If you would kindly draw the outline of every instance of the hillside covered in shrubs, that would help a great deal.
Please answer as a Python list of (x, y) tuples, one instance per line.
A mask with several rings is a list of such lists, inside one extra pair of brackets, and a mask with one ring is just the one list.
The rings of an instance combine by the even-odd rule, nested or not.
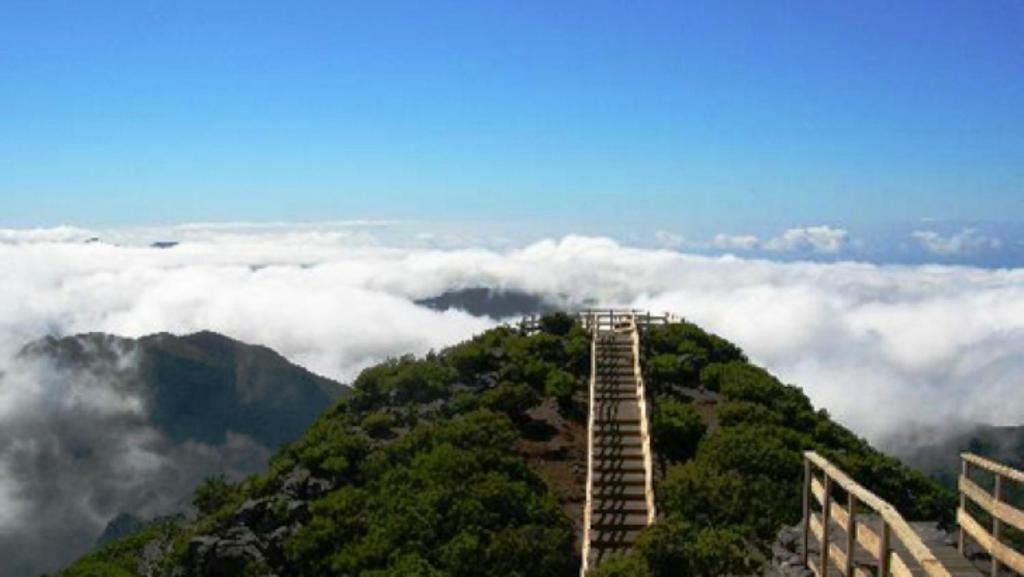
[[(580, 508), (585, 480), (586, 397), (591, 339), (571, 317), (558, 314), (543, 318), (541, 331), (527, 336), (509, 327), (497, 327), (471, 340), (422, 358), (402, 357), (367, 369), (353, 382), (353, 392), (322, 415), (304, 435), (277, 453), (266, 473), (237, 482), (211, 478), (194, 493), (195, 516), (155, 521), (137, 533), (108, 545), (65, 570), (62, 576), (270, 576), (461, 577), (478, 575), (535, 577), (578, 576)], [(658, 523), (643, 534), (634, 552), (603, 564), (597, 574), (639, 576), (756, 574), (778, 529), (800, 520), (801, 451), (817, 449), (912, 518), (950, 519), (953, 494), (881, 453), (813, 408), (801, 389), (784, 384), (749, 362), (738, 347), (689, 323), (652, 328), (643, 338), (645, 375), (652, 393), (654, 446), (657, 454)]]

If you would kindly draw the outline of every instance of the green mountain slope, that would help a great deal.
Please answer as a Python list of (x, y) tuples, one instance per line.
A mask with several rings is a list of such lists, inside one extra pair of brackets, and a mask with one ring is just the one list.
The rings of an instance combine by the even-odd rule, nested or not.
[[(364, 371), (354, 384), (354, 393), (328, 410), (302, 437), (276, 454), (267, 473), (236, 485), (215, 479), (199, 487), (195, 499), (200, 518), (156, 527), (115, 543), (67, 569), (62, 575), (205, 575), (500, 576), (569, 576), (578, 574), (579, 507), (585, 475), (585, 386), (589, 364), (589, 338), (569, 317), (545, 316), (542, 332), (527, 337), (501, 327), (434, 355), (392, 360)], [(633, 554), (602, 566), (603, 575), (715, 575), (753, 572), (779, 528), (800, 518), (801, 450), (818, 449), (911, 517), (948, 519), (954, 502), (950, 492), (875, 450), (811, 406), (804, 394), (749, 363), (737, 347), (689, 323), (651, 330), (644, 340), (646, 375), (654, 395), (653, 437), (658, 457), (659, 522), (644, 534)]]

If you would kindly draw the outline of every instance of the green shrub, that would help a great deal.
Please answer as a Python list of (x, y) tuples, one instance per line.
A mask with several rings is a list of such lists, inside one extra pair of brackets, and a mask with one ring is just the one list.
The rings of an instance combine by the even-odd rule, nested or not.
[(715, 577), (750, 573), (752, 566), (743, 537), (739, 532), (726, 528), (701, 528), (678, 517), (671, 517), (657, 524), (642, 534), (636, 546), (648, 562), (652, 577), (674, 577), (680, 575), (699, 577)]
[(587, 574), (594, 577), (651, 577), (652, 574), (648, 567), (647, 561), (638, 553), (628, 553), (614, 556), (601, 562), (596, 568)]
[(398, 359), (391, 359), (361, 372), (353, 384), (352, 404), (356, 407), (363, 410), (383, 406), (399, 406), (411, 403), (425, 403), (447, 395), (450, 387), (458, 377), (458, 370), (441, 363), (438, 358), (418, 360), (411, 356), (405, 356)]
[(575, 318), (563, 312), (559, 312), (543, 316), (540, 320), (540, 326), (542, 331), (561, 337), (568, 335), (572, 328), (577, 324)]
[(240, 499), (241, 487), (237, 484), (228, 482), (224, 475), (218, 475), (206, 479), (197, 486), (193, 494), (193, 505), (201, 515), (211, 514)]
[(691, 404), (685, 404), (666, 396), (658, 397), (653, 411), (652, 432), (655, 450), (659, 457), (675, 462), (690, 459), (696, 452), (698, 444), (705, 433), (706, 427), (700, 416)]
[(664, 353), (655, 356), (649, 359), (646, 364), (645, 371), (645, 381), (657, 390), (663, 390), (665, 386), (684, 382), (685, 376), (682, 359), (677, 355), (669, 353)]
[(390, 436), (395, 422), (394, 418), (388, 411), (376, 411), (365, 416), (360, 424), (361, 428), (372, 438), (381, 439)]
[(451, 419), (418, 425), (405, 436), (395, 440), (363, 462), (360, 487), (343, 487), (310, 504), (311, 519), (286, 545), (289, 567), (299, 568), (299, 575), (477, 575), (486, 566), (488, 575), (532, 575), (557, 577), (572, 568), (572, 534), (570, 525), (544, 483), (530, 469), (514, 449), (519, 436), (507, 416), (488, 411), (478, 411)]
[(718, 421), (720, 426), (724, 427), (744, 425), (771, 425), (780, 426), (784, 425), (784, 420), (782, 415), (764, 406), (746, 401), (729, 401), (719, 405), (718, 414)]
[(720, 362), (745, 361), (746, 357), (738, 347), (722, 338), (706, 332), (695, 325), (685, 322), (652, 327), (647, 331), (644, 337), (645, 350), (649, 352), (651, 356), (667, 353), (684, 355), (700, 350), (704, 356), (705, 362)]
[(571, 374), (562, 370), (557, 369), (550, 372), (547, 376), (545, 382), (545, 391), (547, 395), (555, 398), (563, 411), (571, 408), (574, 394), (576, 389), (578, 380)]
[(542, 398), (531, 386), (521, 383), (502, 382), (496, 387), (485, 392), (482, 396), (481, 403), (483, 407), (496, 411), (505, 413), (514, 419), (521, 419), (526, 411), (538, 404)]

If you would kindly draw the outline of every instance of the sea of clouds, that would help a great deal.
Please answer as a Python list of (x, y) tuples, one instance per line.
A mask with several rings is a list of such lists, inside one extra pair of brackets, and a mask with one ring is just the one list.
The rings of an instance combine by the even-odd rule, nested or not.
[[(897, 450), (896, 439), (911, 429), (954, 430), (977, 423), (1021, 424), (1024, 419), (1024, 270), (927, 265), (907, 266), (841, 262), (781, 261), (730, 256), (701, 256), (670, 249), (636, 248), (602, 237), (566, 236), (520, 244), (406, 230), (384, 221), (320, 225), (205, 225), (101, 232), (70, 228), (0, 231), (0, 548), (8, 553), (69, 537), (59, 533), (70, 518), (78, 519), (75, 547), (81, 550), (117, 509), (154, 496), (153, 480), (204, 469), (204, 457), (216, 462), (224, 448), (193, 447), (187, 455), (167, 456), (182, 448), (160, 449), (160, 433), (145, 426), (145, 405), (128, 392), (15, 360), (18, 350), (38, 337), (98, 331), (131, 337), (166, 331), (183, 334), (206, 329), (273, 348), (292, 361), (340, 381), (349, 381), (363, 368), (389, 356), (440, 349), (499, 322), (453, 310), (440, 312), (413, 302), (458, 288), (487, 287), (525, 291), (572, 306), (587, 303), (675, 312), (741, 345), (751, 358), (787, 381), (802, 386), (816, 404), (868, 439)], [(106, 474), (127, 480), (112, 489), (69, 465), (54, 465), (44, 444), (82, 436), (97, 437), (91, 447), (109, 450)], [(844, 236), (819, 227), (781, 235), (775, 248), (816, 242), (831, 250)], [(110, 423), (143, 423), (124, 436)], [(157, 239), (180, 242), (168, 249), (149, 246)], [(65, 495), (58, 508), (52, 501), (55, 494)], [(755, 241), (733, 240), (738, 248)], [(179, 466), (175, 459), (200, 465)]]
[[(700, 256), (672, 250), (631, 248), (608, 238), (568, 236), (501, 248), (471, 246), (475, 239), (445, 239), (440, 249), (437, 234), (392, 234), (392, 223), (359, 222), (328, 225), (195, 225), (165, 229), (96, 232), (69, 228), (0, 231), (0, 356), (7, 357), (29, 341), (45, 336), (98, 331), (132, 337), (164, 331), (180, 334), (210, 329), (250, 343), (264, 344), (313, 371), (346, 382), (359, 370), (388, 356), (441, 348), (491, 326), (495, 321), (455, 311), (438, 312), (413, 303), (453, 289), (481, 286), (525, 291), (571, 304), (595, 303), (674, 311), (740, 344), (755, 361), (807, 390), (813, 400), (871, 440), (881, 441), (910, 421), (1018, 423), (1024, 413), (1024, 395), (1013, 395), (1024, 362), (1024, 270), (927, 265), (881, 265), (853, 262), (780, 262), (731, 256)], [(17, 404), (17, 395), (0, 392), (0, 413)], [(168, 238), (181, 242), (169, 249), (151, 248), (147, 241)], [(787, 232), (779, 238), (797, 238), (800, 233)]]

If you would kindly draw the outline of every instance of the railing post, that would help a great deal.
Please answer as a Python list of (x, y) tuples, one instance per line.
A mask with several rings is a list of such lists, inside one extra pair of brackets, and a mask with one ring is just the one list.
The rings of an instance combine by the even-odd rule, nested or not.
[[(993, 496), (997, 503), (1003, 501), (1003, 478), (1001, 474), (996, 471), (995, 476)], [(1000, 543), (1002, 528), (1002, 522), (997, 514), (992, 514), (992, 533), (995, 543)], [(1000, 563), (994, 551), (991, 560), (991, 577), (998, 577), (1000, 569)]]
[(830, 510), (831, 504), (831, 479), (826, 471), (824, 478), (823, 488), (824, 486), (822, 521), (821, 556), (821, 577), (828, 577), (829, 571), (829, 547), (831, 514)]
[(812, 470), (810, 460), (804, 455), (804, 476), (803, 499), (803, 514), (802, 561), (804, 567), (808, 567), (809, 555), (809, 541), (811, 512), (811, 488)]
[[(967, 556), (966, 547), (966, 534), (964, 529), (961, 524), (959, 531), (958, 549), (961, 556), (965, 557)], [(968, 479), (970, 471), (968, 461), (961, 456), (961, 475), (964, 479)], [(966, 510), (966, 497), (962, 489), (959, 490), (959, 506), (960, 510)]]
[(853, 493), (848, 491), (847, 508), (848, 506), (848, 518), (846, 552), (847, 555), (844, 575), (847, 577), (853, 577), (854, 564), (856, 548), (857, 525), (856, 518), (856, 507), (857, 503), (856, 498)]
[(891, 566), (890, 549), (890, 542), (891, 538), (889, 525), (883, 516), (881, 519), (881, 529), (878, 555), (879, 559), (879, 577), (889, 577)]

